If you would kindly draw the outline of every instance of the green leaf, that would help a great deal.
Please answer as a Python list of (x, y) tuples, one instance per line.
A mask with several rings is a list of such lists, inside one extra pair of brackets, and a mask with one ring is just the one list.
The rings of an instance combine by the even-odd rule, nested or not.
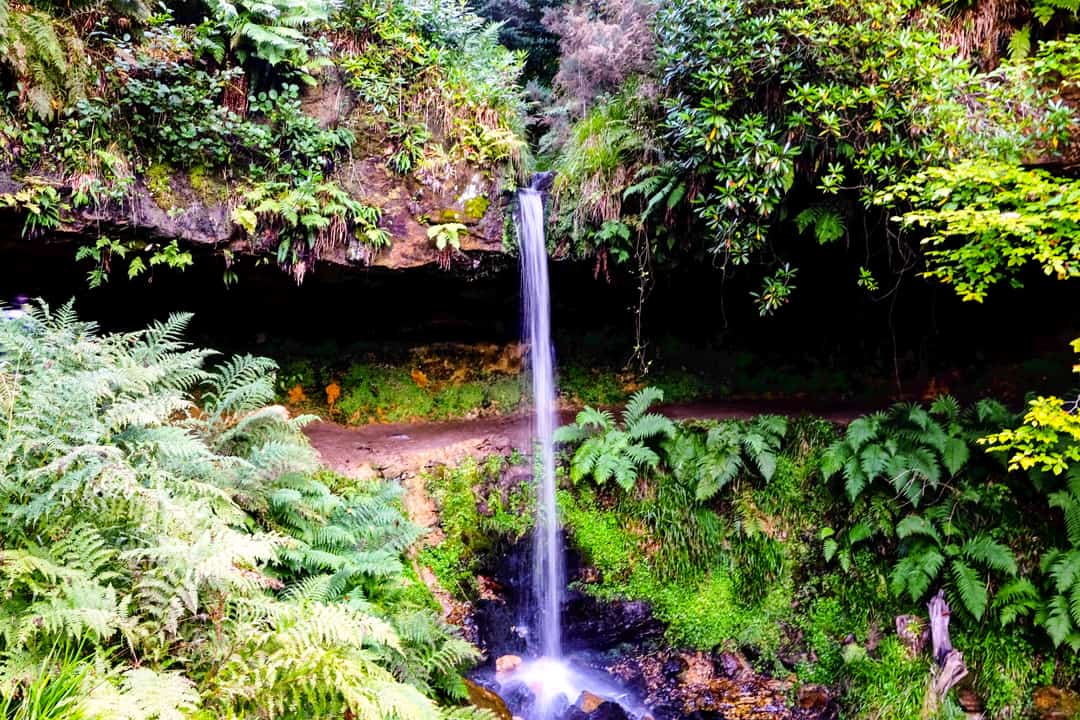
[(965, 441), (956, 437), (949, 437), (945, 443), (943, 455), (943, 460), (945, 467), (951, 476), (955, 476), (958, 471), (965, 465), (969, 458), (969, 450)]
[(917, 515), (908, 515), (899, 522), (896, 526), (896, 533), (898, 538), (905, 539), (912, 536), (919, 535), (925, 536), (931, 538), (937, 543), (941, 544), (941, 537), (934, 525), (921, 516)]
[(952, 562), (952, 573), (956, 588), (957, 595), (961, 600), (965, 608), (977, 619), (981, 619), (985, 611), (988, 600), (988, 593), (985, 582), (974, 569), (957, 559)]
[(824, 558), (826, 562), (830, 562), (834, 556), (839, 546), (835, 539), (825, 539), (823, 548), (824, 552)]
[(141, 257), (135, 256), (130, 262), (128, 268), (128, 278), (132, 279), (145, 272), (146, 267)]

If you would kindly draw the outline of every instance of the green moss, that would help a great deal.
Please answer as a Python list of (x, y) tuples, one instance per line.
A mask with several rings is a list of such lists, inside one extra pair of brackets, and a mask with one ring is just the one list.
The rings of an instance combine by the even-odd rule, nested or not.
[(484, 406), (485, 402), (485, 393), (483, 387), (477, 383), (448, 384), (435, 394), (433, 399), (435, 416), (447, 418), (463, 416)]
[(613, 371), (572, 365), (560, 368), (559, 385), (561, 394), (583, 404), (595, 406), (607, 406), (624, 402), (630, 394)]
[(432, 393), (417, 384), (406, 369), (374, 365), (358, 364), (351, 366), (341, 379), (342, 396), (337, 406), (343, 418), (352, 424), (364, 424), (370, 422), (401, 422), (432, 417), (435, 413), (435, 401)]
[(522, 401), (522, 389), (521, 380), (516, 377), (502, 377), (491, 380), (485, 389), (487, 406), (501, 414), (512, 412), (520, 406)]
[(464, 218), (463, 214), (459, 211), (453, 208), (443, 208), (435, 213), (434, 220), (431, 224), (436, 225), (440, 224), (461, 223)]
[[(512, 412), (520, 406), (522, 395), (521, 382), (518, 377), (493, 374), (469, 381), (430, 382), (422, 375), (414, 375), (403, 367), (360, 363), (352, 365), (337, 378), (343, 394), (336, 407), (343, 421), (353, 424), (364, 424), (372, 422), (397, 422), (450, 419), (495, 413), (499, 414)], [(287, 363), (282, 366), (289, 370), (300, 365)], [(307, 387), (306, 381), (297, 380), (288, 386), (301, 382)]]
[[(444, 587), (462, 597), (472, 597), (475, 590), (475, 574), (478, 561), (501, 543), (518, 539), (530, 530), (532, 525), (532, 494), (529, 485), (513, 488), (505, 502), (494, 487), (509, 460), (494, 454), (481, 462), (471, 457), (456, 467), (439, 467), (425, 476), (425, 483), (437, 503), (444, 540), (436, 546), (429, 546), (420, 553), (419, 561), (430, 567)], [(482, 498), (489, 512), (482, 515), (478, 509)]]
[(168, 210), (177, 205), (177, 199), (172, 187), (174, 170), (165, 164), (155, 163), (147, 167), (144, 174), (144, 181), (151, 196), (155, 202), (160, 208)]
[(195, 165), (188, 172), (188, 179), (192, 189), (200, 200), (207, 205), (222, 203), (228, 200), (228, 187), (214, 175), (213, 170), (204, 165)]
[(420, 561), (430, 567), (444, 587), (460, 596), (470, 597), (473, 591), (475, 564), (480, 555), (490, 548), (490, 542), (480, 530), (480, 520), (474, 488), (482, 484), (482, 466), (475, 460), (470, 458), (456, 468), (440, 467), (423, 477), (438, 506), (440, 521), (445, 537), (439, 545), (426, 548), (420, 553)]
[(490, 200), (482, 196), (477, 196), (465, 201), (464, 205), (465, 209), (465, 215), (467, 219), (475, 221), (481, 219), (487, 211), (490, 205)]
[(701, 573), (674, 578), (654, 561), (643, 560), (646, 539), (622, 513), (601, 506), (590, 489), (582, 489), (579, 496), (566, 491), (560, 492), (560, 504), (575, 545), (587, 560), (600, 571), (602, 580), (600, 587), (590, 586), (588, 591), (605, 598), (625, 597), (650, 601), (656, 616), (668, 626), (668, 637), (675, 644), (704, 649), (726, 646), (753, 645), (768, 655), (775, 651), (778, 642), (777, 623), (791, 613), (791, 589), (787, 583), (777, 583), (763, 593), (760, 602), (748, 603), (736, 590), (737, 574), (718, 547), (712, 561)]

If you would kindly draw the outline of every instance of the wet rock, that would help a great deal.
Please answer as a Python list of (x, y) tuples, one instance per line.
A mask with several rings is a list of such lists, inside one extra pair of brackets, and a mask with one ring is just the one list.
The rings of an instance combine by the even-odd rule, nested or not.
[(476, 578), (479, 591), (479, 596), (481, 599), (504, 603), (503, 593), (504, 589), (502, 585), (490, 577), (479, 575)]
[(831, 699), (831, 695), (829, 691), (825, 686), (816, 684), (808, 684), (800, 687), (797, 694), (797, 703), (799, 708), (815, 712), (821, 712), (827, 707)]
[(673, 656), (664, 662), (661, 670), (664, 676), (671, 680), (675, 679), (681, 674), (687, 671), (688, 665), (685, 659), (679, 656)]
[(777, 659), (787, 670), (794, 671), (801, 665), (807, 664), (815, 660), (807, 646), (804, 639), (804, 635), (801, 629), (785, 624), (783, 626), (784, 639), (777, 651)]
[(761, 653), (757, 648), (752, 645), (742, 645), (739, 649), (739, 654), (750, 662), (753, 663), (761, 659)]
[(1073, 691), (1050, 686), (1035, 689), (1032, 699), (1036, 717), (1040, 720), (1071, 720), (1080, 714), (1080, 695)]
[(491, 690), (481, 686), (469, 679), (464, 679), (470, 704), (480, 709), (490, 710), (498, 720), (512, 720), (511, 712), (501, 697)]
[(506, 655), (499, 657), (496, 661), (495, 667), (497, 673), (501, 674), (513, 672), (515, 670), (522, 664), (522, 657), (515, 655)]
[(587, 714), (587, 720), (628, 720), (628, 717), (624, 709), (615, 702), (605, 701), (598, 706), (595, 710)]
[(518, 682), (508, 685), (500, 685), (500, 694), (508, 706), (525, 716), (529, 715), (532, 707), (535, 701), (535, 697), (531, 689), (523, 683)]
[(552, 717), (562, 717), (567, 713), (572, 706), (568, 698), (565, 695), (561, 694), (551, 700), (550, 711)]
[(680, 658), (686, 667), (680, 678), (683, 684), (690, 685), (706, 685), (713, 679), (715, 672), (713, 664), (709, 658), (702, 653), (698, 652), (697, 653), (685, 654)]
[(718, 670), (721, 676), (728, 679), (737, 680), (745, 679), (754, 675), (754, 671), (747, 659), (741, 653), (725, 651), (720, 654), (716, 664)]
[(624, 643), (640, 643), (649, 639), (659, 637), (663, 628), (654, 618), (648, 603), (641, 601), (621, 601), (602, 603), (593, 598), (578, 594), (571, 598), (565, 611), (564, 635), (570, 649), (581, 649), (612, 648)]
[(506, 655), (520, 655), (526, 652), (525, 638), (517, 631), (519, 619), (515, 610), (512, 596), (497, 600), (478, 599), (473, 605), (472, 619), (475, 624), (480, 640), (479, 646), (488, 656), (497, 658)]
[(583, 691), (581, 695), (577, 700), (575, 704), (577, 708), (581, 709), (585, 713), (590, 713), (597, 709), (604, 701), (604, 699), (588, 691)]

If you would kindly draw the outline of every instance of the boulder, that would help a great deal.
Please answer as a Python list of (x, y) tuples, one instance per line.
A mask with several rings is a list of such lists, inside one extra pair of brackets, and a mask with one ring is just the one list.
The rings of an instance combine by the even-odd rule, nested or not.
[(624, 709), (616, 703), (609, 701), (605, 701), (587, 715), (588, 720), (628, 720), (628, 716)]
[(581, 696), (577, 700), (575, 704), (577, 707), (587, 714), (592, 712), (605, 702), (603, 698), (592, 693), (586, 690), (582, 692)]
[(498, 658), (495, 663), (496, 673), (501, 674), (507, 674), (512, 672), (518, 668), (522, 663), (522, 657), (515, 655), (505, 655)]
[(619, 601), (602, 603), (581, 594), (572, 598), (565, 612), (564, 635), (570, 650), (578, 648), (611, 648), (623, 643), (635, 643), (662, 634), (662, 625), (655, 620), (648, 603), (640, 601)]
[(716, 668), (719, 675), (725, 678), (733, 680), (741, 680), (755, 675), (754, 670), (746, 658), (740, 652), (723, 651), (718, 657), (716, 663)]
[[(391, 172), (382, 156), (357, 150), (355, 156), (340, 157), (328, 179), (337, 182), (349, 196), (380, 211), (379, 226), (390, 235), (391, 245), (376, 251), (353, 238), (320, 250), (318, 262), (359, 269), (370, 266), (399, 269), (438, 265), (468, 272), (480, 268), (483, 258), (503, 254), (504, 205), (499, 201), (503, 191), (501, 180), (485, 170), (460, 162), (449, 165), (444, 177), (404, 176)], [(123, 203), (66, 210), (59, 227), (44, 236), (44, 241), (79, 242), (82, 236), (116, 235), (167, 241), (176, 240), (183, 249), (230, 253), (235, 256), (276, 257), (277, 242), (250, 236), (232, 221), (232, 209), (239, 203), (241, 183), (228, 183), (217, 170), (179, 168), (160, 165), (144, 176), (136, 176)], [(426, 233), (431, 225), (454, 221), (466, 226), (460, 237), (460, 251), (440, 253)], [(320, 122), (330, 122), (331, 115), (351, 108), (338, 87), (329, 82), (313, 105)], [(24, 187), (24, 179), (15, 167), (0, 165), (0, 193), (13, 193)], [(77, 192), (76, 179), (61, 175), (40, 177), (39, 181), (53, 185), (65, 199)], [(0, 223), (12, 223), (10, 210), (0, 211)]]

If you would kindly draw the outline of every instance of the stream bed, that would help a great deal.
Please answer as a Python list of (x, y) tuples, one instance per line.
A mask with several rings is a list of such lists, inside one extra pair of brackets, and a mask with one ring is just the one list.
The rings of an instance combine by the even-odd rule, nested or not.
[(566, 552), (567, 577), (572, 581), (562, 604), (563, 656), (561, 663), (538, 657), (534, 644), (535, 610), (531, 582), (533, 544), (525, 539), (488, 558), (482, 568), (484, 595), (472, 604), (467, 632), (486, 654), (486, 661), (472, 672), (469, 679), (503, 699), (510, 716), (531, 720), (542, 715), (560, 720), (686, 719), (697, 720), (831, 720), (839, 714), (831, 692), (817, 685), (799, 686), (793, 678), (774, 678), (758, 673), (740, 653), (719, 648), (711, 652), (673, 648), (665, 641), (664, 627), (652, 614), (647, 603), (639, 601), (600, 601), (577, 589), (574, 581), (586, 580), (594, 570), (584, 565), (572, 551)]

